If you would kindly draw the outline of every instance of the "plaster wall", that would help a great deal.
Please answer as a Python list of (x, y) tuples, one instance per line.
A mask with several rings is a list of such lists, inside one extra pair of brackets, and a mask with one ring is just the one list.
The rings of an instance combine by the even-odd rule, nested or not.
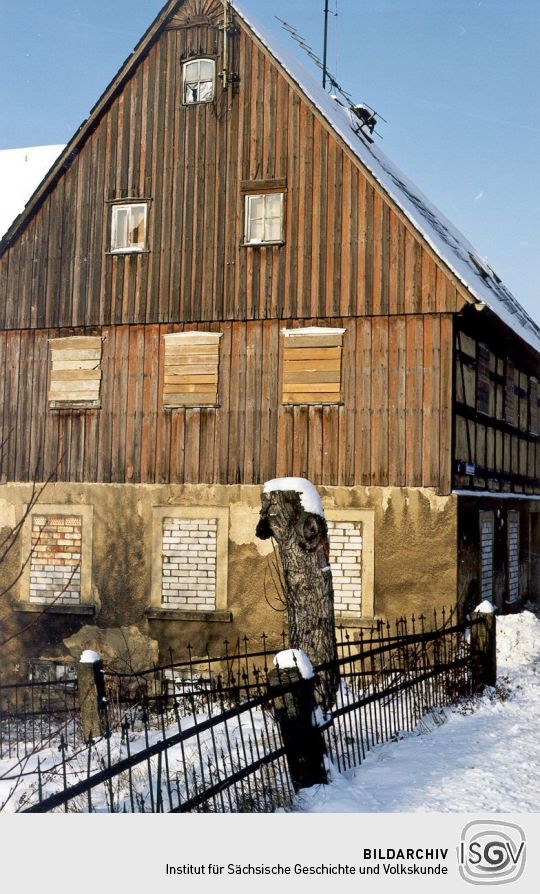
[[(89, 623), (103, 629), (132, 625), (159, 642), (161, 660), (168, 660), (170, 647), (180, 657), (189, 642), (197, 655), (221, 652), (224, 639), (233, 644), (239, 636), (258, 637), (264, 632), (277, 642), (285, 620), (281, 604), (272, 543), (255, 540), (261, 493), (260, 486), (190, 485), (150, 485), (50, 483), (40, 501), (74, 511), (74, 507), (92, 507), (91, 531), (83, 532), (83, 559), (88, 562), (93, 616), (89, 617), (53, 611), (45, 615), (19, 610), (27, 598), (23, 576), (17, 579), (25, 559), (21, 536), (0, 568), (1, 589), (16, 581), (4, 601), (11, 609), (2, 613), (3, 638), (14, 636), (3, 649), (2, 662), (5, 670), (18, 667), (23, 675), (28, 657), (62, 657), (68, 653), (62, 641)], [(352, 518), (356, 511), (366, 520), (362, 554), (372, 558), (371, 579), (362, 582), (372, 590), (371, 601), (363, 591), (365, 617), (347, 620), (347, 627), (369, 626), (373, 617), (391, 620), (402, 615), (430, 613), (434, 607), (455, 605), (457, 586), (457, 499), (452, 496), (439, 496), (431, 489), (412, 488), (320, 487), (324, 507), (330, 518)], [(210, 514), (213, 507), (228, 529), (226, 591), (215, 615), (195, 619), (151, 617), (152, 589), (156, 573), (155, 536), (156, 520), (185, 507), (188, 513)], [(32, 493), (28, 484), (0, 486), (0, 526), (5, 535), (21, 517)]]

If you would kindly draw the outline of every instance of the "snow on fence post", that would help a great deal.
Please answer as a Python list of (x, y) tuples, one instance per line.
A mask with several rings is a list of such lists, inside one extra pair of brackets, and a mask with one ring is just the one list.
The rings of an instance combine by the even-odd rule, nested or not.
[(482, 610), (471, 612), (471, 664), (472, 686), (474, 692), (480, 691), (486, 686), (495, 686), (497, 679), (496, 644), (496, 617), (493, 611), (486, 611)]
[(99, 654), (91, 650), (84, 650), (77, 666), (78, 688), (78, 694), (82, 729), (85, 742), (97, 738), (106, 732), (106, 705), (105, 688), (102, 663)]
[(277, 654), (274, 659), (274, 667), (268, 674), (268, 688), (273, 701), (277, 722), (280, 728), (291, 778), (295, 791), (318, 784), (326, 784), (328, 780), (324, 760), (326, 751), (322, 731), (318, 724), (321, 709), (317, 707), (315, 696), (315, 678), (311, 662), (301, 650), (290, 649)]

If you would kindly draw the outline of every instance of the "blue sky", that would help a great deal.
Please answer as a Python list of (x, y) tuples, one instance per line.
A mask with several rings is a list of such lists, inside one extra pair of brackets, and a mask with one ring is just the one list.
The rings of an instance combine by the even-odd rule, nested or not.
[[(368, 101), (389, 123), (380, 125), (383, 149), (473, 242), (536, 320), (540, 321), (540, 2), (536, 0), (329, 0), (331, 15), (329, 63), (342, 85), (359, 101)], [(0, 149), (64, 142), (69, 139), (161, 7), (160, 0), (96, 0), (86, 4), (61, 0), (0, 0)], [(242, 0), (243, 4), (296, 48), (272, 16), (278, 15), (296, 27), (316, 51), (321, 51), (324, 0)]]

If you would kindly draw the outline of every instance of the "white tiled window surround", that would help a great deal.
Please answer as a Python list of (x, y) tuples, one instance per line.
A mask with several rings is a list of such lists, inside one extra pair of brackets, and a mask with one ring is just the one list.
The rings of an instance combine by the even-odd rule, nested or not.
[(89, 505), (43, 504), (39, 503), (32, 507), (25, 507), (21, 541), (22, 556), (29, 557), (24, 567), (20, 587), (20, 610), (37, 611), (43, 606), (49, 606), (48, 611), (69, 612), (93, 614), (92, 572), (93, 507)]
[(34, 514), (32, 518), (32, 546), (30, 558), (30, 577), (29, 594), (30, 602), (47, 603), (53, 601), (62, 604), (79, 604), (81, 591), (82, 525), (82, 517), (75, 515), (48, 515)]
[(492, 602), (493, 594), (493, 565), (494, 543), (494, 513), (490, 511), (480, 511), (479, 515), (480, 531), (480, 601), (487, 600)]
[(163, 523), (162, 605), (166, 606), (203, 611), (210, 611), (216, 608), (217, 522), (216, 518), (202, 519), (164, 518)]
[(329, 558), (332, 571), (335, 615), (339, 622), (346, 624), (348, 620), (374, 617), (374, 516), (371, 510), (328, 510), (326, 513), (330, 546)]
[(519, 577), (519, 539), (520, 519), (519, 512), (515, 511), (509, 511), (507, 518), (507, 547), (508, 557), (507, 580), (507, 602), (512, 603), (519, 601), (520, 596)]
[(196, 620), (198, 615), (205, 619), (224, 612), (227, 606), (227, 577), (229, 509), (221, 507), (179, 506), (174, 505), (153, 507), (152, 574), (151, 603), (148, 610), (150, 617), (168, 618), (177, 617), (181, 612), (189, 620)]

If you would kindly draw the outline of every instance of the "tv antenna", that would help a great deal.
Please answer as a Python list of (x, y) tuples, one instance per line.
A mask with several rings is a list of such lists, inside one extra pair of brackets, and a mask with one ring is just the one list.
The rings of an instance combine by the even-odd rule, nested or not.
[(276, 16), (281, 25), (322, 72), (323, 76), (323, 89), (329, 84), (331, 89), (331, 97), (339, 104), (347, 107), (354, 118), (353, 127), (356, 133), (363, 135), (369, 142), (373, 142), (372, 134), (382, 137), (375, 129), (379, 120), (387, 123), (386, 119), (366, 103), (355, 103), (351, 94), (344, 89), (333, 74), (329, 70), (327, 64), (327, 24), (328, 4), (326, 0), (325, 7), (325, 30), (323, 59), (322, 61), (312, 48), (293, 26)]

